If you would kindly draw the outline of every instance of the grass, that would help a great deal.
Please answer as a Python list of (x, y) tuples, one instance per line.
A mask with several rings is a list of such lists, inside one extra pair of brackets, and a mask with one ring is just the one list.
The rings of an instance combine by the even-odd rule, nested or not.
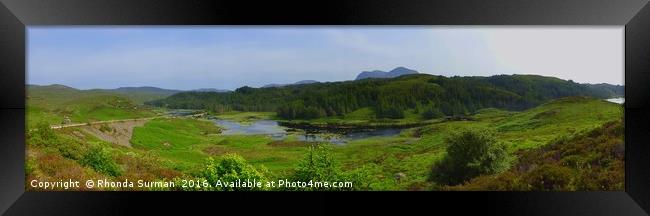
[(266, 166), (271, 172), (285, 172), (293, 168), (291, 164), (301, 157), (305, 150), (304, 146), (281, 147), (269, 145), (272, 141), (270, 137), (263, 135), (214, 135), (219, 130), (212, 122), (192, 119), (182, 119), (156, 119), (147, 123), (142, 127), (136, 127), (131, 141), (134, 148), (153, 152), (162, 158), (177, 162), (177, 168), (186, 169), (192, 169), (206, 158), (210, 156), (219, 156), (228, 153), (236, 153), (244, 157), (253, 164)]
[(201, 150), (196, 148), (199, 145), (204, 145), (216, 141), (209, 138), (213, 134), (220, 133), (220, 128), (216, 127), (212, 122), (193, 119), (171, 118), (152, 119), (143, 126), (134, 128), (131, 144), (135, 148), (153, 152), (163, 158), (172, 160), (179, 163), (179, 167), (187, 168), (194, 164), (199, 163), (207, 156)]

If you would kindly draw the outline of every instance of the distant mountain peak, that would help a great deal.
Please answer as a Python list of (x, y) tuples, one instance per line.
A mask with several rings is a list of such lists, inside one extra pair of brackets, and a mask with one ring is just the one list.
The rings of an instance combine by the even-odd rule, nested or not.
[(356, 78), (355, 80), (357, 80), (369, 78), (391, 78), (398, 77), (403, 75), (412, 74), (418, 74), (419, 72), (415, 70), (409, 69), (405, 67), (400, 67), (395, 68), (388, 72), (382, 71), (381, 70), (365, 71), (361, 72)]

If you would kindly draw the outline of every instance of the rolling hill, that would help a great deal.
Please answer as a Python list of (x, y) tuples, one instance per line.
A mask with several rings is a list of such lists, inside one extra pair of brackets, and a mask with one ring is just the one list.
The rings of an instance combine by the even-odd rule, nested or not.
[(181, 92), (180, 90), (165, 89), (154, 87), (148, 87), (122, 87), (114, 89), (93, 89), (87, 91), (92, 91), (112, 93), (119, 94), (127, 97), (131, 99), (135, 102), (141, 104), (145, 102), (162, 98)]
[(26, 90), (27, 92), (27, 120), (28, 126), (41, 122), (49, 124), (61, 124), (66, 117), (77, 123), (91, 121), (123, 119), (149, 117), (155, 115), (154, 111), (135, 102), (130, 98), (123, 94), (115, 93), (109, 91), (87, 90), (80, 90), (62, 85), (54, 85), (45, 86), (28, 85)]

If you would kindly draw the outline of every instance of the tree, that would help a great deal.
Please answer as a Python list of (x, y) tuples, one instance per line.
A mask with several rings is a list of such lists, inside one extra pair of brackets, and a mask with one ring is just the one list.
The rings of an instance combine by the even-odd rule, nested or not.
[(443, 117), (444, 115), (439, 109), (439, 108), (431, 104), (428, 104), (424, 109), (422, 113), (422, 118), (427, 119), (431, 119)]
[(498, 142), (491, 131), (483, 130), (473, 130), (469, 129), (453, 134), (445, 139), (445, 143), (448, 145), (447, 150), (447, 155), (439, 162), (434, 165), (431, 175), (432, 180), (444, 184), (458, 184), (480, 175), (493, 174), (506, 170), (509, 166), (510, 162), (510, 158), (503, 143)]
[[(236, 154), (226, 154), (220, 160), (216, 160), (211, 157), (206, 159), (201, 177), (205, 178), (213, 187), (220, 181), (222, 184), (226, 182), (235, 182), (239, 180), (244, 181), (250, 180), (251, 181), (255, 180), (261, 182), (266, 182), (266, 178), (264, 175), (264, 171), (259, 171), (254, 167), (246, 162), (244, 158)], [(262, 190), (264, 187), (215, 187), (216, 190), (232, 191), (237, 190)]]
[(308, 151), (304, 158), (299, 162), (298, 168), (295, 173), (295, 179), (302, 181), (336, 181), (340, 176), (340, 171), (331, 154), (329, 147), (323, 145), (319, 145), (315, 147), (311, 146)]

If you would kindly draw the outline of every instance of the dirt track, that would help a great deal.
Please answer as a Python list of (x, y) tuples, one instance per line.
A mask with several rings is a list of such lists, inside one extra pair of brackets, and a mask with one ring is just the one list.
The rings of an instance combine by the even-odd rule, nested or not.
[[(105, 121), (101, 121), (86, 123), (76, 123), (57, 125), (50, 125), (50, 128), (54, 129), (58, 129), (70, 127), (79, 127), (83, 130), (105, 141), (119, 145), (129, 147), (131, 147), (130, 140), (132, 137), (134, 127), (142, 126), (150, 120), (157, 118), (167, 118), (171, 116), (158, 116), (154, 117), (134, 119), (111, 120)], [(197, 117), (205, 115), (205, 113), (198, 113), (200, 114), (189, 115), (184, 117)]]
[(79, 128), (105, 141), (119, 145), (129, 147), (131, 147), (130, 140), (132, 136), (134, 127), (142, 126), (151, 119), (136, 119), (138, 120), (123, 121), (107, 123), (84, 125)]

